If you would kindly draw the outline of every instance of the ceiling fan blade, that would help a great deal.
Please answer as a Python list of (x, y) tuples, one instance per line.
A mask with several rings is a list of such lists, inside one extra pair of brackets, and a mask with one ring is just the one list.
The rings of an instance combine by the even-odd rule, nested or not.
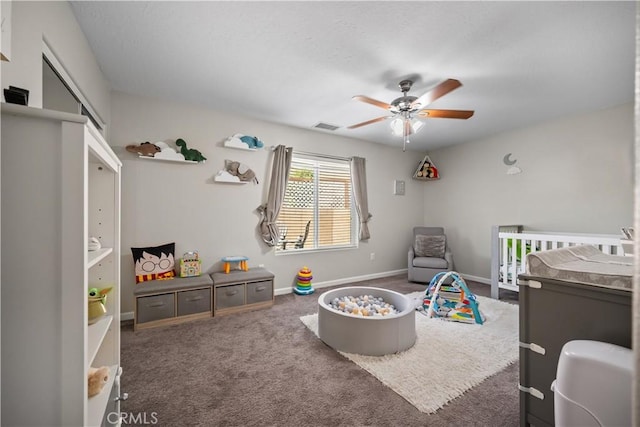
[(354, 129), (367, 125), (382, 121), (394, 116), (384, 116), (380, 117), (363, 122), (353, 125), (348, 127), (348, 129)]
[(421, 106), (425, 107), (441, 97), (454, 90), (461, 86), (462, 86), (461, 82), (455, 79), (448, 79), (441, 83), (434, 88), (417, 99), (411, 104), (412, 107)]
[(428, 109), (424, 109), (417, 112), (416, 114), (421, 117), (434, 118), (444, 118), (463, 119), (467, 119), (473, 116), (474, 111), (470, 110), (448, 110)]
[(391, 105), (381, 101), (376, 100), (372, 98), (362, 95), (357, 95), (352, 98), (352, 99), (371, 104), (372, 105), (389, 110), (390, 108), (391, 110)]

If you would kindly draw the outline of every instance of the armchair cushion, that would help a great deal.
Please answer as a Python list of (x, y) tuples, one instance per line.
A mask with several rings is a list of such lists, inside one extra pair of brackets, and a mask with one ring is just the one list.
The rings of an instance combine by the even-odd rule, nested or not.
[(426, 268), (444, 269), (444, 270), (448, 269), (449, 265), (446, 259), (437, 257), (415, 257), (412, 263), (413, 267)]
[(416, 257), (421, 257), (444, 258), (446, 241), (446, 236), (442, 235), (425, 235), (417, 234), (415, 238), (414, 248)]

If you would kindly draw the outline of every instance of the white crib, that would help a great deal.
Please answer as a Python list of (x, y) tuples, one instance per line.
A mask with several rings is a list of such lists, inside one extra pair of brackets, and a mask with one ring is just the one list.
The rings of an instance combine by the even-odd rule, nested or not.
[(526, 272), (526, 257), (527, 253), (561, 248), (571, 246), (586, 244), (593, 245), (606, 254), (617, 255), (624, 255), (620, 235), (588, 234), (560, 233), (532, 231), (523, 231), (523, 225), (500, 225), (492, 227), (492, 237), (491, 298), (499, 299), (499, 289), (506, 289), (518, 292), (518, 275)]

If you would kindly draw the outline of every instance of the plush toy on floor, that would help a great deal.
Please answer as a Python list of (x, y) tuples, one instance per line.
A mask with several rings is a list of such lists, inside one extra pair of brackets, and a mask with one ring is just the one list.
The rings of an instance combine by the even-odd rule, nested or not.
[(88, 374), (88, 397), (92, 397), (100, 393), (105, 385), (108, 381), (109, 377), (109, 368), (105, 366), (98, 368), (89, 367)]
[(311, 271), (308, 267), (304, 266), (298, 273), (296, 278), (297, 280), (294, 290), (295, 293), (301, 295), (308, 295), (313, 293), (314, 289), (311, 282), (313, 277)]
[(180, 147), (180, 153), (185, 156), (185, 160), (191, 161), (202, 162), (206, 161), (206, 159), (199, 150), (187, 148), (187, 143), (182, 139), (180, 138), (176, 140), (176, 146)]

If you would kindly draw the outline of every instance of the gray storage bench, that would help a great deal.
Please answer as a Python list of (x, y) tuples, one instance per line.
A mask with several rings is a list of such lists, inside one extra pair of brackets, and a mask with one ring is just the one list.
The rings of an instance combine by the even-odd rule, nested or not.
[(179, 323), (185, 321), (212, 316), (212, 280), (209, 275), (205, 274), (197, 277), (177, 278), (166, 280), (156, 280), (135, 284), (134, 293), (136, 299), (134, 319), (134, 330), (164, 325)]
[(218, 272), (211, 274), (213, 282), (213, 295), (214, 301), (213, 308), (214, 316), (234, 313), (272, 306), (274, 302), (274, 274), (264, 268), (258, 267), (247, 271), (237, 270), (233, 270), (228, 273)]

